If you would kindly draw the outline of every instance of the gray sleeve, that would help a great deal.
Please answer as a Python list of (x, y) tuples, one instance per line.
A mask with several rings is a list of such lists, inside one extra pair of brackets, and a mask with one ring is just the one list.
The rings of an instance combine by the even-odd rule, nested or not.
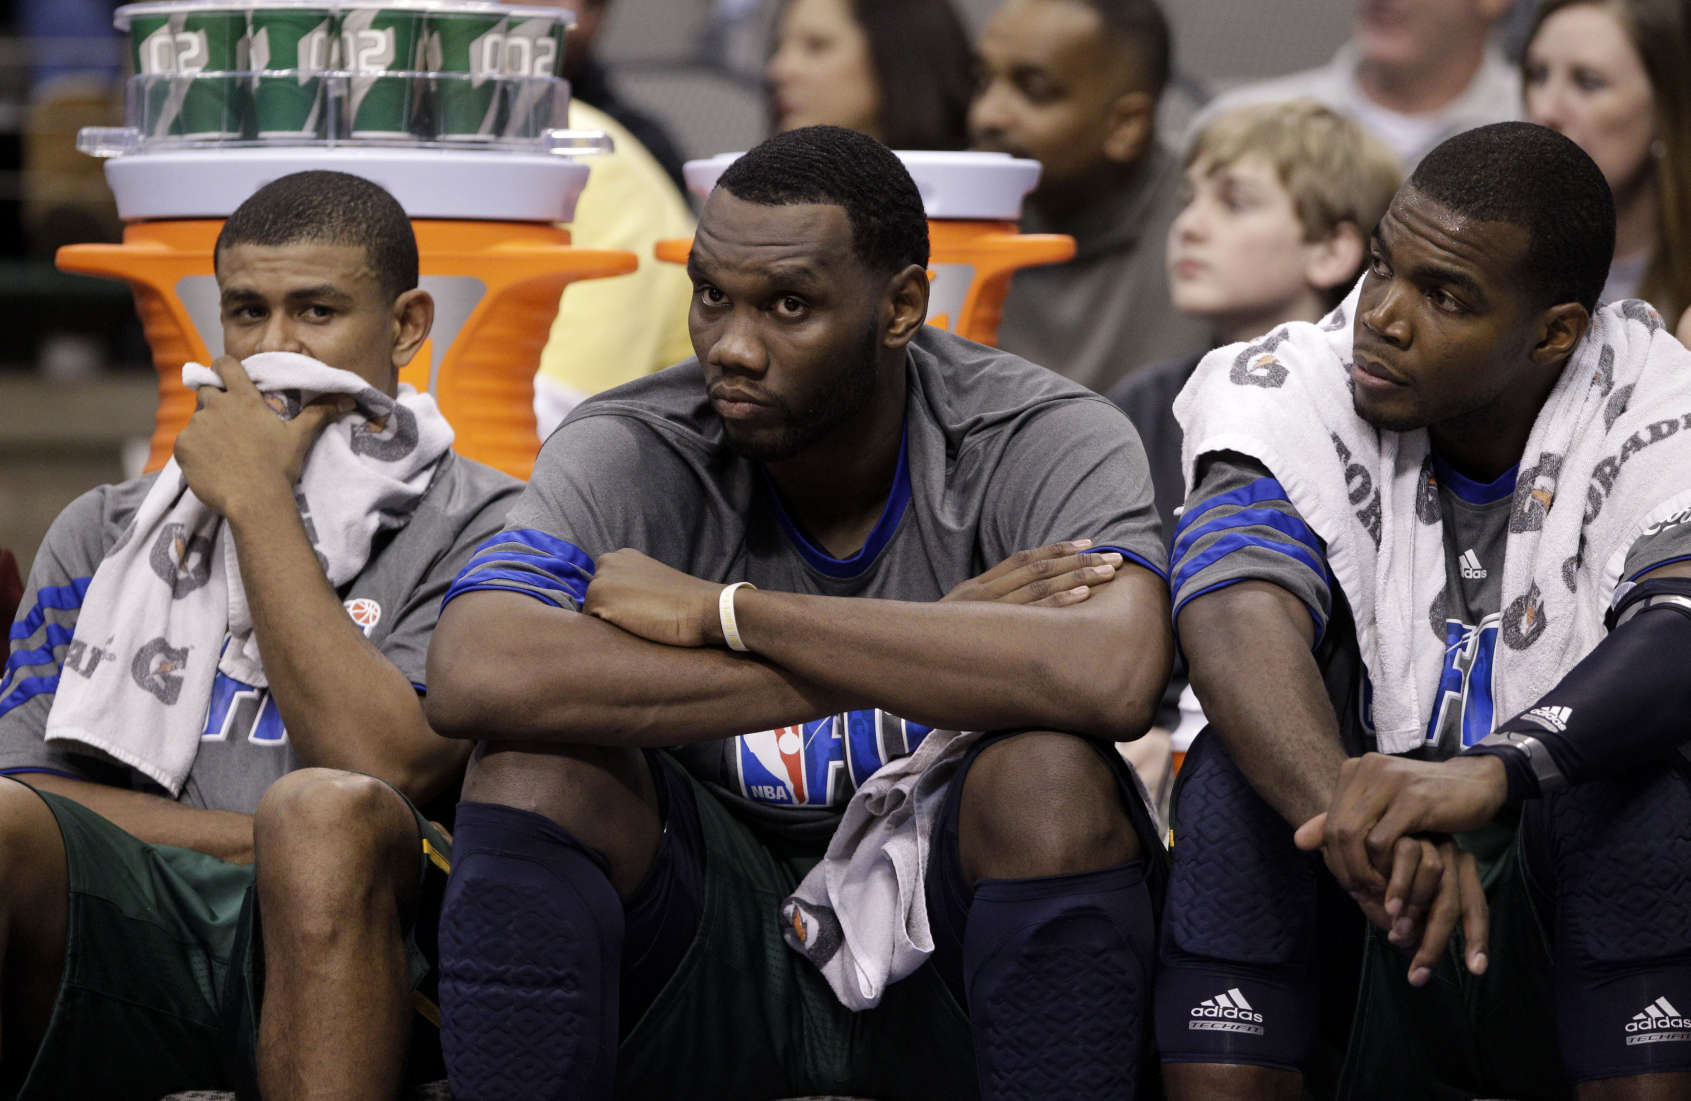
[(482, 500), (467, 516), (456, 518), (461, 521), (455, 532), (442, 534), (442, 548), (413, 591), (406, 597), (392, 628), (377, 644), (382, 655), (398, 668), (419, 691), (426, 690), (426, 661), (429, 643), (446, 593), (479, 547), (500, 531), (517, 493), (515, 486)]
[(494, 590), (518, 592), (557, 607), (578, 608), (582, 602), (598, 555), (632, 546), (672, 564), (693, 525), (691, 515), (705, 495), (698, 474), (676, 449), (686, 446), (634, 417), (609, 414), (575, 415), (556, 430), (542, 448), (529, 482), (512, 506), (503, 530), (479, 546), (444, 598), (446, 603), (469, 591)]
[(1296, 511), (1279, 482), (1259, 462), (1237, 453), (1221, 452), (1202, 457), (1199, 478), (1177, 524), (1171, 550), (1171, 590), (1176, 621), (1183, 604), (1196, 597), (1241, 581), (1260, 580), (1275, 584), (1298, 597), (1311, 612), (1319, 638), (1331, 616), (1332, 601), (1324, 544)]
[(990, 568), (1016, 552), (1066, 540), (1092, 538), (1095, 550), (1115, 548), (1160, 576), (1166, 576), (1167, 557), (1156, 514), (1145, 453), (1127, 417), (1107, 399), (1089, 397), (1057, 402), (1034, 413), (1005, 445), (984, 499), (981, 532), (983, 566)]
[(1622, 572), (1622, 580), (1635, 580), (1641, 575), (1666, 564), (1691, 559), (1691, 510), (1685, 510), (1647, 529), (1633, 544), (1627, 554)]
[(97, 782), (127, 786), (126, 771), (46, 742), (42, 738), (61, 676), (87, 672), (109, 656), (103, 649), (73, 638), (82, 602), (95, 569), (106, 552), (105, 500), (110, 487), (100, 487), (79, 497), (54, 520), (34, 560), (16, 620), (12, 624), (8, 659), (0, 686), (0, 772), (47, 770)]

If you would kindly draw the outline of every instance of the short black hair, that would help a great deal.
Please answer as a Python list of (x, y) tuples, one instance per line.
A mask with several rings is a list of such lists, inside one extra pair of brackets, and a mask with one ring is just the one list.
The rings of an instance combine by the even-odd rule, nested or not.
[(1159, 99), (1169, 80), (1172, 64), (1172, 36), (1166, 15), (1156, 0), (1077, 0), (1096, 13), (1108, 34), (1124, 44), (1136, 55), (1141, 83), (1153, 100)]
[(406, 212), (387, 190), (364, 178), (343, 172), (312, 170), (286, 175), (259, 188), (230, 215), (219, 234), (214, 251), (214, 268), (223, 250), (238, 245), (277, 246), (310, 242), (362, 247), (378, 277), (383, 294), (390, 301), (419, 284), (419, 261), (415, 235)]
[(857, 257), (873, 270), (890, 274), (914, 263), (925, 268), (929, 261), (928, 227), (921, 194), (899, 158), (883, 144), (861, 133), (837, 126), (819, 125), (799, 128), (772, 136), (733, 162), (719, 178), (717, 186), (743, 201), (772, 206), (814, 203), (843, 206), (851, 226), (853, 246)]
[(1405, 185), (1456, 213), (1475, 220), (1507, 222), (1527, 230), (1530, 241), (1522, 265), (1522, 280), (1544, 306), (1576, 301), (1592, 312), (1604, 285), (1615, 246), (1615, 206), (1609, 186), (1595, 163), (1575, 142), (1548, 128), (1525, 122), (1503, 122), (1475, 128), (1453, 136), (1425, 156)]

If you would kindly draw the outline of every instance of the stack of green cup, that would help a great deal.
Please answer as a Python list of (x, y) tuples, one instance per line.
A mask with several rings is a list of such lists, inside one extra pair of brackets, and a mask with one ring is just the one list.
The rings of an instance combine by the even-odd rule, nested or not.
[(244, 136), (246, 97), (240, 78), (224, 74), (247, 68), (247, 18), (245, 10), (189, 10), (179, 12), (138, 15), (131, 20), (130, 33), (136, 74), (147, 79), (143, 99), (143, 130), (148, 137), (176, 136), (196, 140), (230, 140)]
[(423, 11), (375, 7), (344, 10), (340, 18), (341, 66), (351, 72), (346, 110), (346, 131), (355, 138), (415, 139), (413, 116), (420, 92), (409, 76), (382, 76), (373, 74), (414, 72), (418, 69), (423, 25)]
[(323, 138), (327, 118), (325, 84), (319, 73), (336, 67), (340, 28), (333, 13), (326, 9), (262, 6), (250, 10), (251, 65), (255, 71), (287, 73), (283, 76), (256, 76), (254, 83), (254, 113), (257, 137), (261, 140), (298, 140)]
[(567, 118), (554, 117), (558, 98), (552, 78), (560, 75), (566, 27), (564, 20), (550, 17), (513, 18), (506, 34), (505, 53), (505, 71), (508, 76), (504, 133), (507, 138), (538, 138), (548, 129), (567, 127)]
[(440, 75), (434, 81), (435, 137), (452, 142), (490, 141), (500, 135), (501, 98), (500, 93), (506, 62), (507, 16), (492, 12), (458, 12), (441, 11), (428, 13), (425, 58), (429, 69)]

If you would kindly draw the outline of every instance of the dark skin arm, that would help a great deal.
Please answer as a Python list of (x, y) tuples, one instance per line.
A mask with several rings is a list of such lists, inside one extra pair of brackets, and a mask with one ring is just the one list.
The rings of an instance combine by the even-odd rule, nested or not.
[(309, 449), (322, 429), (346, 407), (320, 402), (287, 423), (276, 418), (235, 358), (224, 356), (213, 363), (227, 391), (201, 391), (202, 407), (179, 437), (174, 451), (187, 481), (201, 501), (224, 516), (232, 532), (265, 673), (294, 750), (305, 764), (364, 772), (378, 776), (420, 803), (440, 793), (459, 771), (466, 757), (462, 745), (436, 735), (427, 725), (415, 687), (362, 634), (325, 578), (298, 514), (293, 491)]
[[(1233, 759), (1256, 790), (1290, 825), (1299, 826), (1332, 807), (1342, 775), (1359, 765), (1343, 752), (1337, 721), (1313, 654), (1314, 623), (1300, 599), (1268, 582), (1246, 581), (1197, 597), (1182, 607), (1179, 627), (1194, 690)], [(1471, 944), (1479, 947), (1478, 970), (1483, 970), (1484, 905), (1476, 877), (1466, 886), (1464, 876), (1474, 874), (1471, 856), (1464, 862), (1446, 838), (1396, 837), (1383, 856), (1398, 891), (1389, 902), (1386, 875), (1368, 883), (1340, 878), (1366, 916), (1403, 948), (1420, 946), (1411, 965), (1411, 982), (1424, 982), (1458, 915), (1466, 912)], [(1423, 937), (1423, 918), (1430, 929), (1442, 936)]]
[[(879, 704), (850, 693), (831, 691), (761, 658), (712, 647), (686, 648), (650, 642), (593, 616), (548, 607), (524, 595), (474, 591), (457, 598), (444, 611), (429, 653), (429, 717), (437, 729), (459, 736), (612, 745), (667, 745), (714, 739)], [(957, 586), (944, 600), (1035, 604), (1050, 609), (1081, 602), (1116, 573), (1114, 567), (1073, 544), (1057, 544), (1001, 565)], [(710, 585), (713, 612), (721, 585)]]
[[(1043, 728), (1080, 732), (1114, 740), (1130, 740), (1148, 729), (1172, 656), (1163, 581), (1142, 567), (1123, 565), (1109, 584), (1093, 590), (1087, 601), (1062, 610), (982, 601), (925, 603), (741, 590), (735, 595), (740, 634), (753, 653), (841, 695), (873, 698), (874, 706), (926, 724), (961, 729)], [(636, 635), (674, 647), (723, 646), (717, 602), (722, 585), (693, 578), (632, 550), (600, 556), (585, 610)]]
[(1244, 581), (1197, 597), (1183, 606), (1178, 626), (1195, 694), (1235, 762), (1259, 794), (1294, 828), (1328, 807), (1347, 758), (1340, 741), (1339, 726), (1313, 654), (1314, 625), (1308, 609), (1288, 591), (1265, 581)]

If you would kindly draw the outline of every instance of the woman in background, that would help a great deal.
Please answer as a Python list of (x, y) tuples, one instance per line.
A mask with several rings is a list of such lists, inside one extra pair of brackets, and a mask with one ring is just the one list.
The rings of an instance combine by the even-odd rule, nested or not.
[(972, 55), (966, 33), (949, 0), (788, 0), (777, 15), (773, 52), (765, 70), (773, 130), (782, 131), (815, 124), (834, 124), (863, 132), (896, 149), (950, 150), (967, 148), (966, 115), (972, 93)]
[(1525, 49), (1522, 75), (1527, 119), (1555, 129), (1579, 144), (1598, 165), (1614, 193), (1617, 213), (1616, 250), (1603, 298), (1639, 297), (1654, 305), (1671, 326), (1691, 304), (1691, 6), (1684, 0), (1547, 0), (1539, 10)]

